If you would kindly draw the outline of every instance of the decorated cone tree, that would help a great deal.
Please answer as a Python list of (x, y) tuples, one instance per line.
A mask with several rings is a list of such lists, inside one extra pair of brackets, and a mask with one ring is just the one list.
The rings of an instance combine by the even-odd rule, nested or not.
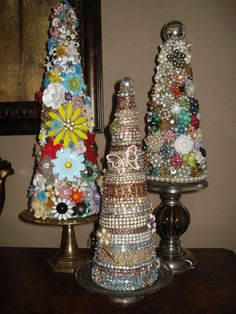
[(93, 260), (92, 273), (92, 280), (98, 285), (104, 288), (119, 291), (125, 290), (126, 291), (144, 288), (153, 284), (158, 279), (158, 274), (159, 262), (156, 257), (153, 235), (155, 231), (155, 218), (152, 214), (152, 209), (147, 190), (140, 135), (132, 79), (126, 78), (121, 81), (119, 90), (117, 96), (117, 106), (114, 120), (109, 128), (112, 136), (110, 152), (107, 156), (108, 167), (103, 178), (102, 191), (102, 205), (100, 216), (95, 253)]
[(47, 43), (48, 53), (46, 60), (44, 80), (41, 92), (42, 98), (41, 126), (35, 150), (36, 158), (36, 170), (34, 176), (29, 198), (30, 202), (30, 209), (36, 218), (46, 219), (47, 218), (63, 220), (84, 217), (98, 212), (100, 199), (95, 182), (98, 175), (97, 155), (93, 130), (93, 111), (90, 100), (86, 91), (81, 64), (81, 57), (78, 50), (79, 46), (77, 33), (78, 21), (75, 11), (67, 1), (61, 1), (53, 8), (51, 16), (50, 37)]
[(193, 74), (191, 64), (190, 44), (183, 40), (185, 33), (182, 23), (177, 22), (168, 24), (163, 30), (163, 34), (165, 41), (161, 46), (158, 58), (158, 63), (154, 77), (154, 82), (151, 93), (151, 98), (148, 105), (147, 122), (147, 135), (144, 141), (144, 146), (145, 162), (148, 180), (175, 183), (186, 183), (197, 182), (205, 180), (207, 176), (206, 152), (203, 146), (202, 135), (200, 127), (200, 122), (199, 103), (195, 96), (195, 89), (193, 83)]

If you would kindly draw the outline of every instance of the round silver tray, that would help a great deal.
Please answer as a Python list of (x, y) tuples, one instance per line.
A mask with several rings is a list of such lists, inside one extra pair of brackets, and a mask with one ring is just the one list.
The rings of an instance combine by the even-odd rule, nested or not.
[(158, 279), (152, 286), (137, 290), (133, 291), (119, 291), (109, 290), (101, 287), (97, 285), (93, 282), (91, 277), (92, 271), (92, 265), (91, 261), (86, 263), (75, 270), (75, 277), (76, 281), (81, 287), (90, 292), (97, 294), (106, 296), (111, 298), (113, 302), (124, 303), (131, 303), (136, 302), (141, 299), (147, 294), (152, 294), (159, 291), (163, 288), (171, 281), (172, 277), (172, 271), (170, 267), (166, 264), (162, 262), (160, 266)]

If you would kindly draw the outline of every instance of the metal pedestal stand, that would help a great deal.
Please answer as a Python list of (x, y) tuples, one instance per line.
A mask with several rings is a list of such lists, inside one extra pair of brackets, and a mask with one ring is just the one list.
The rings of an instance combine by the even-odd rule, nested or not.
[(208, 185), (207, 181), (205, 181), (194, 183), (178, 184), (164, 183), (152, 181), (147, 181), (149, 192), (159, 193), (162, 203), (155, 209), (154, 213), (156, 218), (157, 230), (157, 234), (162, 238), (157, 249), (157, 255), (165, 262), (169, 265), (174, 272), (181, 272), (195, 268), (197, 262), (193, 254), (188, 250), (181, 247), (179, 238), (188, 228), (190, 221), (190, 215), (187, 209), (181, 204), (180, 199), (183, 193), (196, 192), (205, 189)]
[(62, 226), (62, 234), (60, 247), (54, 256), (50, 257), (48, 261), (51, 266), (55, 272), (73, 273), (75, 269), (82, 265), (90, 259), (89, 255), (86, 251), (79, 249), (77, 244), (74, 230), (74, 226), (97, 221), (99, 216), (93, 215), (84, 218), (76, 219), (69, 219), (65, 221), (61, 221), (54, 219), (46, 219), (44, 220), (40, 219), (36, 219), (33, 215), (33, 213), (28, 210), (24, 210), (19, 216), (23, 221), (31, 223), (43, 225), (58, 226)]

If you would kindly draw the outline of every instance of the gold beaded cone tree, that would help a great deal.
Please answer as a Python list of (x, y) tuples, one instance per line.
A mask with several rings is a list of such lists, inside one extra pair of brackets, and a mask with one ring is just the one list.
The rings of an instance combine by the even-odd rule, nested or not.
[(117, 106), (114, 120), (111, 125), (110, 128), (112, 138), (110, 151), (106, 158), (108, 163), (107, 170), (103, 179), (102, 206), (100, 214), (99, 228), (97, 234), (97, 238), (95, 254), (93, 259), (92, 274), (92, 280), (98, 285), (104, 288), (119, 291), (129, 291), (144, 288), (153, 284), (158, 279), (158, 274), (159, 262), (156, 257), (153, 235), (155, 231), (155, 218), (152, 214), (152, 209), (147, 190), (140, 134), (138, 123), (136, 106), (132, 80), (128, 78), (124, 78), (120, 83), (120, 88), (117, 94)]
[(163, 35), (165, 42), (161, 45), (158, 57), (158, 63), (154, 77), (154, 83), (151, 92), (151, 98), (148, 105), (147, 120), (147, 135), (144, 141), (144, 154), (148, 180), (153, 181), (176, 183), (187, 183), (203, 181), (207, 178), (207, 173), (206, 152), (203, 146), (202, 133), (200, 129), (200, 124), (199, 103), (195, 96), (195, 89), (193, 83), (193, 76), (191, 64), (190, 44), (184, 41), (185, 31), (183, 24), (179, 22), (170, 22), (163, 29)]
[(98, 175), (97, 158), (95, 147), (95, 137), (93, 133), (93, 112), (90, 100), (86, 91), (81, 64), (81, 57), (78, 49), (79, 47), (77, 29), (79, 23), (75, 12), (68, 1), (61, 1), (53, 8), (51, 16), (51, 23), (49, 32), (50, 36), (47, 43), (48, 53), (46, 60), (43, 87), (41, 91), (42, 101), (41, 126), (39, 137), (39, 141), (36, 145), (36, 170), (34, 175), (29, 197), (30, 209), (33, 213), (35, 218), (46, 219), (46, 218), (62, 220), (85, 217), (98, 212), (100, 199), (95, 182)]

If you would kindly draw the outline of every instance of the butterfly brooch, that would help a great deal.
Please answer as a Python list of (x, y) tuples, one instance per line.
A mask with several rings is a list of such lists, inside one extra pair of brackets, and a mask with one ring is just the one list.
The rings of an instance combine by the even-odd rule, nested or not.
[(140, 168), (138, 163), (137, 148), (135, 145), (130, 145), (132, 146), (128, 147), (123, 158), (117, 155), (112, 153), (107, 155), (107, 159), (108, 163), (110, 163), (113, 168), (115, 168), (120, 175), (124, 173), (127, 168), (131, 168), (135, 170), (137, 170)]

